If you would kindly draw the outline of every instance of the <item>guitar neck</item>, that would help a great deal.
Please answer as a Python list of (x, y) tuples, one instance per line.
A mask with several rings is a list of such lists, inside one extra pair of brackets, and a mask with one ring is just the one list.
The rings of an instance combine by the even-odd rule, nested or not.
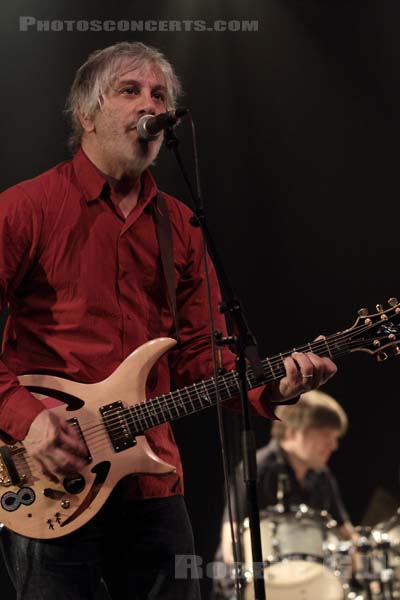
[[(188, 415), (198, 412), (216, 404), (217, 396), (215, 379), (213, 377), (135, 405), (127, 409), (130, 416), (130, 422), (135, 424), (138, 432), (143, 432), (157, 425), (175, 420)], [(255, 377), (251, 368), (247, 369), (246, 378), (248, 389), (253, 389), (280, 379), (285, 376), (284, 359), (294, 352), (313, 352), (321, 356), (327, 356), (334, 359), (349, 353), (349, 345), (345, 332), (333, 336), (329, 339), (322, 339), (263, 360), (264, 377), (260, 379)], [(240, 389), (238, 374), (234, 369), (218, 377), (218, 384), (221, 400), (225, 401), (238, 396)]]

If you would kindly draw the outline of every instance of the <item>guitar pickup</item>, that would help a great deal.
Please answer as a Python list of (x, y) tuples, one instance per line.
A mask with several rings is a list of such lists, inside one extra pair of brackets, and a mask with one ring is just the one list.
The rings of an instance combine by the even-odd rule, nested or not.
[(16, 468), (10, 451), (8, 447), (4, 446), (0, 448), (0, 485), (7, 486), (14, 485), (18, 485), (21, 483), (21, 479)]
[(135, 446), (137, 442), (130, 429), (128, 421), (125, 416), (125, 412), (122, 403), (118, 401), (100, 408), (100, 412), (104, 422), (106, 429), (115, 452), (120, 452), (128, 448)]

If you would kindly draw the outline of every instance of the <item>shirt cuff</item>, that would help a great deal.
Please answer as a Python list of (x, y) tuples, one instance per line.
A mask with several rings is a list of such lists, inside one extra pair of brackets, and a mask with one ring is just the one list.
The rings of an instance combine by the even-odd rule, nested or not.
[(248, 392), (250, 402), (257, 414), (261, 416), (265, 417), (271, 420), (279, 420), (274, 411), (274, 406), (271, 402), (270, 398), (271, 396), (269, 386), (262, 386), (257, 388), (253, 389)]
[(0, 430), (9, 436), (15, 441), (22, 441), (26, 436), (31, 424), (37, 415), (45, 409), (44, 405), (24, 387), (20, 386), (6, 399), (2, 403), (0, 413)]

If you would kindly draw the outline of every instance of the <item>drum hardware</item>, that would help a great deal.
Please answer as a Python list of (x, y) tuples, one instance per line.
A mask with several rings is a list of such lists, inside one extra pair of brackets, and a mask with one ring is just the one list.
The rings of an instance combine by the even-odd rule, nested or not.
[(393, 550), (389, 535), (385, 531), (374, 530), (360, 527), (355, 529), (359, 534), (359, 538), (355, 544), (356, 562), (356, 568), (355, 579), (359, 584), (363, 590), (363, 598), (370, 600), (393, 600), (396, 596), (394, 586), (396, 581), (395, 572), (391, 565), (391, 557)]
[(349, 586), (352, 576), (352, 543), (350, 540), (342, 541), (337, 539), (334, 541), (327, 542), (324, 544), (325, 558), (325, 563), (337, 577), (341, 579), (343, 586)]

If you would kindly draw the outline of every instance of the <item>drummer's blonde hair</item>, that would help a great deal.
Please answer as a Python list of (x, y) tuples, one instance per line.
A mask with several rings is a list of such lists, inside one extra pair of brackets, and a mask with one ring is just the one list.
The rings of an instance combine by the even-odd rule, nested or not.
[(294, 429), (304, 431), (311, 428), (322, 428), (327, 427), (340, 430), (340, 435), (344, 435), (348, 427), (348, 420), (346, 414), (343, 409), (335, 399), (329, 395), (318, 390), (315, 390), (302, 394), (299, 401), (293, 405), (281, 406), (277, 408), (276, 415), (281, 420), (273, 422), (271, 432), (272, 437), (282, 441), (285, 436), (286, 430), (290, 427)]

